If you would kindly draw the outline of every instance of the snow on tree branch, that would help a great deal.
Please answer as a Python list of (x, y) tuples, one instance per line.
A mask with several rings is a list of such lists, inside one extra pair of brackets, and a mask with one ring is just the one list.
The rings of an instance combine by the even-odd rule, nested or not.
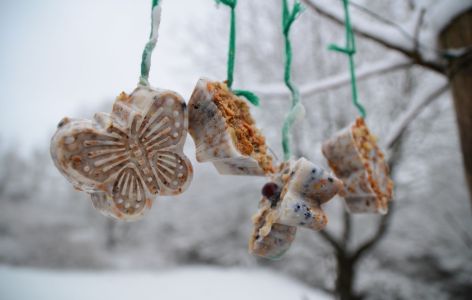
[[(417, 24), (417, 26), (422, 26), (418, 21), (419, 13), (413, 13), (413, 17), (411, 21), (407, 23), (404, 27), (409, 29), (404, 29), (400, 26), (393, 26), (384, 22), (378, 22), (374, 25), (371, 20), (366, 20), (357, 14), (353, 13), (352, 20), (353, 29), (356, 34), (376, 42), (388, 48), (404, 54), (411, 59), (417, 64), (440, 73), (444, 74), (445, 68), (444, 62), (433, 45), (417, 47), (417, 42), (414, 37), (416, 29), (412, 32), (409, 32), (414, 25), (410, 24)], [(343, 11), (330, 0), (302, 0), (307, 7), (328, 18), (339, 24), (344, 24)], [(417, 8), (420, 10), (424, 8)]]
[[(377, 245), (385, 235), (386, 233), (393, 213), (389, 212), (389, 213), (381, 217), (381, 219), (379, 225), (375, 234), (369, 239), (360, 246), (357, 249), (352, 256), (352, 260), (356, 261), (364, 255), (370, 249)], [(389, 210), (393, 209), (393, 203), (389, 203)]]
[[(394, 58), (387, 59), (361, 67), (357, 70), (356, 75), (357, 80), (360, 81), (375, 76), (395, 71), (409, 66), (413, 64), (412, 60), (402, 57), (396, 57)], [(342, 74), (338, 74), (323, 80), (318, 81), (311, 84), (308, 84), (300, 87), (300, 92), (303, 97), (314, 95), (321, 92), (341, 87), (350, 83), (350, 78), (349, 73), (343, 72)], [(250, 88), (262, 97), (267, 97), (284, 96), (288, 95), (287, 89), (281, 84), (274, 85), (276, 84)]]
[(392, 128), (390, 132), (385, 140), (385, 148), (390, 150), (398, 140), (409, 125), (422, 111), (426, 107), (437, 98), (446, 91), (447, 91), (449, 86), (448, 83), (442, 83), (439, 88), (429, 92), (421, 97), (418, 97), (417, 101), (411, 104), (409, 108), (401, 114), (397, 121), (395, 121), (391, 127)]
[(343, 253), (344, 251), (345, 250), (341, 247), (341, 243), (330, 233), (325, 229), (326, 230), (323, 230), (319, 231), (320, 236), (326, 241), (339, 253)]
[(428, 20), (431, 25), (432, 29), (437, 33), (441, 31), (456, 17), (462, 13), (472, 8), (472, 1), (468, 0), (453, 0), (455, 1), (447, 0), (420, 0), (421, 4), (424, 8), (431, 7), (429, 14)]

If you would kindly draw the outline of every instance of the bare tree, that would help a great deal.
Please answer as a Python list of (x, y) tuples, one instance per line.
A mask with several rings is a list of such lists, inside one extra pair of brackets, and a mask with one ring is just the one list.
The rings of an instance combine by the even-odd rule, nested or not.
[[(374, 26), (359, 22), (353, 24), (355, 32), (360, 36), (371, 40), (389, 49), (401, 54), (406, 58), (393, 61), (385, 61), (358, 71), (360, 80), (410, 66), (414, 64), (444, 75), (449, 75), (450, 81), (453, 85), (457, 115), (461, 132), (462, 148), (469, 187), (472, 192), (472, 136), (471, 132), (472, 126), (472, 112), (470, 88), (471, 69), (470, 50), (450, 61), (446, 61), (436, 53), (431, 57), (428, 49), (423, 49), (419, 43), (419, 35), (425, 13), (425, 9), (418, 9), (412, 15), (414, 19), (411, 33), (406, 32), (401, 28), (393, 26), (397, 25), (365, 9), (359, 5), (354, 5), (359, 9), (363, 10), (382, 22), (383, 31), (391, 32), (396, 30), (398, 34), (408, 41), (399, 43), (392, 39), (378, 34), (379, 30), (371, 30)], [(356, 268), (363, 256), (372, 251), (388, 232), (390, 221), (394, 213), (393, 205), (391, 205), (389, 213), (380, 218), (376, 232), (368, 239), (354, 249), (349, 246), (353, 233), (351, 215), (343, 212), (343, 230), (339, 238), (332, 233), (323, 230), (320, 235), (332, 248), (335, 254), (336, 264), (336, 277), (334, 293), (340, 299), (346, 300), (362, 298), (362, 294), (354, 290), (354, 285), (356, 278)], [(385, 141), (385, 146), (390, 152), (389, 164), (393, 175), (401, 155), (402, 140), (408, 126), (423, 109), (442, 94), (449, 89), (447, 84), (430, 91), (412, 103), (400, 117), (394, 123)], [(449, 28), (445, 30), (442, 36), (443, 45), (447, 48), (457, 48), (470, 46), (472, 42), (471, 12), (469, 11), (452, 22)], [(343, 17), (341, 10), (331, 5), (333, 1), (304, 0), (303, 2), (311, 9), (343, 26)], [(302, 88), (302, 92), (306, 95), (321, 92), (326, 89), (332, 89), (348, 83), (348, 76), (339, 75)], [(271, 88), (272, 93), (281, 93), (277, 89)], [(265, 93), (264, 88), (259, 91)]]
[(460, 136), (466, 176), (472, 201), (472, 87), (472, 51), (470, 50), (472, 47), (472, 9), (455, 18), (442, 32), (439, 37), (442, 46), (447, 49), (452, 48), (466, 48), (470, 49), (460, 56), (450, 58), (445, 72), (449, 79), (453, 92), (453, 96)]

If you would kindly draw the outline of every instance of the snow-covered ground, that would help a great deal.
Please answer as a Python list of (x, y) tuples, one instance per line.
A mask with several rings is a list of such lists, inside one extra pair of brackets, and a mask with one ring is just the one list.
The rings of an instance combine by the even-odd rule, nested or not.
[(205, 267), (190, 267), (171, 270), (152, 272), (91, 272), (51, 271), (0, 267), (0, 299), (7, 300), (54, 299), (66, 299), (70, 300), (79, 299), (96, 300), (111, 299), (115, 300), (128, 299), (186, 299), (224, 300), (241, 299), (247, 300), (254, 299), (268, 299), (319, 300), (330, 299), (327, 295), (286, 277), (277, 275), (270, 271), (239, 269), (228, 269)]

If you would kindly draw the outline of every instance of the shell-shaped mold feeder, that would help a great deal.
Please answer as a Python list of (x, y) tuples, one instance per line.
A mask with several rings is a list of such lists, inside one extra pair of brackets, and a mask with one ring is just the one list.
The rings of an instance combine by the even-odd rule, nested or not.
[(352, 213), (375, 213), (386, 214), (388, 211), (388, 202), (392, 200), (393, 186), (393, 182), (389, 176), (389, 170), (383, 154), (377, 144), (376, 139), (370, 132), (362, 118), (357, 118), (355, 122), (346, 128), (342, 130), (323, 144), (322, 151), (334, 173), (344, 182), (344, 189), (343, 194), (347, 208)]
[(269, 259), (274, 260), (280, 259), (289, 249), (296, 235), (297, 227), (274, 223), (272, 219), (269, 219), (272, 210), (270, 200), (264, 196), (260, 201), (258, 213), (253, 218), (254, 229), (249, 241), (249, 250), (252, 254)]
[(289, 161), (281, 164), (278, 172), (272, 176), (271, 181), (265, 184), (262, 190), (262, 198), (259, 205), (259, 211), (253, 218), (254, 229), (249, 242), (249, 249), (252, 254), (271, 259), (278, 259), (288, 250), (295, 236), (297, 227), (305, 227), (316, 231), (325, 228), (328, 221), (321, 205), (334, 197), (343, 187), (342, 181), (320, 167), (301, 157), (297, 162)]
[(246, 101), (233, 94), (227, 87), (225, 83), (210, 81), (206, 79), (200, 79), (197, 84), (189, 101), (189, 132), (196, 144), (196, 158), (198, 162), (212, 162), (220, 174), (231, 175), (252, 175), (261, 176), (274, 173), (272, 158), (269, 154), (265, 139), (252, 118)]
[(77, 190), (81, 190), (90, 194), (94, 207), (103, 214), (117, 219), (130, 221), (139, 219), (151, 206), (157, 195), (174, 195), (182, 193), (190, 184), (193, 174), (192, 165), (183, 152), (188, 127), (186, 104), (181, 96), (171, 91), (139, 86), (129, 95), (123, 93), (116, 99), (111, 113), (96, 113), (93, 120), (64, 118), (59, 124), (56, 132), (51, 141), (50, 153), (56, 166)]

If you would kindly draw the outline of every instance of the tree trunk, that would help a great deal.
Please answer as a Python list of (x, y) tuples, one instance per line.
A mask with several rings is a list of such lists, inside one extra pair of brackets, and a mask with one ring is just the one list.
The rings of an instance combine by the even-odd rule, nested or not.
[(108, 218), (106, 219), (105, 228), (105, 248), (108, 250), (112, 250), (116, 247), (117, 243), (116, 232), (115, 234), (116, 221), (112, 219)]
[[(469, 48), (468, 53), (459, 58), (449, 60), (448, 71), (448, 76), (450, 81), (458, 123), (461, 146), (463, 156), (466, 179), (469, 189), (471, 203), (472, 201), (472, 55)], [(472, 47), (472, 9), (456, 17), (443, 31), (439, 37), (442, 47), (448, 49), (468, 47)]]
[(355, 261), (352, 260), (350, 256), (349, 256), (344, 253), (337, 253), (337, 276), (335, 286), (337, 298), (340, 300), (356, 300), (361, 298), (356, 295), (353, 289), (355, 278)]

